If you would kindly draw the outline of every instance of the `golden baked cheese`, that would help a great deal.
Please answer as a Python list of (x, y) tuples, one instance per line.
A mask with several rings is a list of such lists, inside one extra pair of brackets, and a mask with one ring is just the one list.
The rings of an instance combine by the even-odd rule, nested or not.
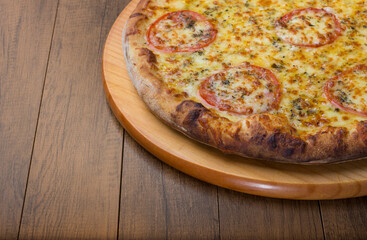
[(123, 41), (129, 74), (139, 94), (153, 113), (170, 126), (192, 138), (226, 152), (248, 157), (295, 163), (323, 163), (340, 162), (367, 156), (367, 85), (367, 3), (363, 0), (323, 0), (319, 1), (257, 0), (142, 0), (128, 20)]
[[(363, 116), (344, 111), (332, 104), (325, 96), (323, 89), (327, 80), (352, 67), (354, 63), (367, 64), (367, 3), (362, 0), (315, 1), (259, 0), (240, 1), (236, 0), (197, 0), (164, 0), (156, 2), (148, 3), (147, 10), (151, 10), (151, 21), (147, 23), (147, 28), (156, 20), (168, 12), (187, 10), (199, 13), (211, 22), (218, 31), (214, 42), (207, 46), (194, 52), (160, 53), (157, 57), (157, 68), (168, 87), (179, 93), (184, 93), (210, 108), (216, 109), (197, 97), (198, 88), (202, 81), (215, 73), (227, 68), (238, 66), (245, 62), (271, 70), (280, 82), (283, 94), (278, 109), (269, 109), (272, 114), (285, 116), (294, 127), (300, 131), (315, 131), (326, 125), (335, 126), (344, 126), (365, 119)], [(297, 46), (303, 42), (313, 42), (317, 44), (328, 42), (323, 36), (328, 35), (337, 34), (331, 43), (315, 47)], [(204, 27), (197, 23), (197, 30), (187, 30), (180, 38), (192, 38)], [(237, 114), (229, 114), (219, 110), (218, 113), (235, 120)], [(263, 109), (263, 106), (255, 106), (262, 101), (251, 101), (255, 109)], [(335, 19), (341, 26), (335, 34)], [(361, 105), (365, 98), (359, 97), (355, 101)], [(286, 28), (278, 22), (282, 20), (287, 23)], [(302, 9), (301, 14), (291, 12)], [(310, 6), (318, 11), (308, 10)]]

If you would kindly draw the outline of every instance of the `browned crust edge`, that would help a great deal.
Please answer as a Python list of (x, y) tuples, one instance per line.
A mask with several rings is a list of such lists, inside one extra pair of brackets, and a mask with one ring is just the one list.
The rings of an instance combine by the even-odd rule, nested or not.
[(338, 163), (361, 158), (367, 156), (367, 121), (361, 121), (350, 129), (342, 127), (326, 127), (315, 133), (304, 136), (297, 136), (294, 130), (289, 124), (287, 119), (268, 114), (258, 114), (250, 116), (239, 122), (233, 122), (226, 118), (218, 115), (199, 103), (183, 97), (175, 97), (166, 89), (161, 79), (154, 74), (156, 60), (153, 52), (149, 50), (145, 41), (145, 34), (139, 30), (139, 24), (148, 18), (145, 8), (150, 0), (141, 0), (127, 22), (123, 36), (123, 46), (129, 74), (138, 93), (154, 114), (175, 129), (196, 140), (219, 149), (226, 153), (241, 155), (247, 157), (290, 163), (305, 164)]

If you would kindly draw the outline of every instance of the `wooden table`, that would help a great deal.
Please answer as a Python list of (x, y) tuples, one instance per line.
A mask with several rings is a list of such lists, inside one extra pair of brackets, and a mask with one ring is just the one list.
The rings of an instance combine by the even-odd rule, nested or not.
[(315, 201), (302, 201), (265, 198), (236, 192), (205, 183), (181, 173), (158, 160), (139, 146), (122, 128), (108, 106), (102, 86), (101, 61), (104, 42), (114, 21), (127, 4), (129, 0), (0, 0), (0, 226), (0, 239), (71, 239), (290, 239), (367, 239), (367, 197), (343, 200)]

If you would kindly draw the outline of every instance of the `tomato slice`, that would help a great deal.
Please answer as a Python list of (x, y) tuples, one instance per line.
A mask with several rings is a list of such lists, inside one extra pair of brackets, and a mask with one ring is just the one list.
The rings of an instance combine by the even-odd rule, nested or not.
[(277, 109), (279, 106), (281, 95), (281, 86), (275, 75), (269, 70), (258, 66), (254, 66), (246, 62), (238, 66), (230, 68), (212, 75), (204, 80), (199, 87), (199, 94), (208, 104), (219, 109), (220, 110), (243, 115), (248, 115), (258, 113), (266, 112), (273, 109)]
[(164, 52), (193, 52), (205, 47), (214, 41), (216, 37), (217, 31), (212, 23), (199, 13), (187, 10), (183, 10), (181, 11), (177, 11), (166, 14), (157, 19), (153, 24), (151, 24), (147, 32), (147, 40), (149, 45), (152, 49)]
[(320, 47), (334, 42), (342, 33), (342, 29), (339, 21), (335, 15), (323, 9), (311, 8), (299, 9), (291, 11), (276, 21), (276, 27), (277, 35), (284, 41), (290, 44), (303, 47)]
[(362, 116), (367, 117), (367, 65), (358, 65), (351, 69), (347, 70), (336, 76), (328, 80), (324, 86), (324, 92), (326, 97), (333, 105), (342, 110)]

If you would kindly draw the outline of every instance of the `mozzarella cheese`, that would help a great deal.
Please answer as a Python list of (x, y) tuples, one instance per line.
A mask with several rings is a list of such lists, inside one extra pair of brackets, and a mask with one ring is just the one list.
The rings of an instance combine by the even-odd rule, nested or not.
[[(234, 113), (243, 114), (248, 114), (268, 112), (271, 109), (277, 106), (279, 95), (278, 83), (272, 77), (270, 72), (266, 72), (266, 70), (246, 64), (243, 64), (238, 67), (226, 69), (226, 70), (209, 77), (208, 79), (204, 81), (199, 91), (201, 96), (210, 104), (215, 105), (221, 110), (227, 110)], [(207, 99), (206, 97), (202, 95), (207, 95)]]
[(296, 10), (290, 13), (280, 20), (276, 29), (278, 36), (283, 40), (289, 43), (300, 46), (315, 46), (324, 45), (333, 42), (335, 38), (337, 38), (341, 30), (339, 26), (339, 22), (334, 15), (328, 12), (323, 9), (308, 8), (301, 10)]
[(167, 46), (179, 46), (184, 48), (187, 47), (195, 47), (196, 43), (206, 38), (205, 34), (206, 35), (211, 28), (211, 26), (204, 21), (200, 21), (188, 20), (175, 21), (166, 18), (159, 21), (155, 26), (154, 33), (154, 37), (158, 45), (162, 47)]
[[(334, 77), (341, 72), (360, 64), (367, 64), (367, 2), (363, 0), (322, 0), (316, 1), (258, 0), (160, 0), (149, 2), (147, 9), (151, 12), (146, 28), (159, 17), (169, 12), (181, 10), (191, 10), (201, 14), (211, 21), (218, 31), (215, 41), (208, 46), (192, 53), (167, 53), (157, 52), (157, 64), (158, 72), (169, 87), (178, 91), (187, 93), (190, 98), (199, 101), (203, 101), (198, 95), (198, 87), (203, 80), (227, 67), (237, 66), (244, 62), (271, 70), (280, 82), (283, 93), (279, 108), (270, 110), (272, 114), (285, 116), (289, 121), (300, 133), (316, 131), (325, 125), (336, 126), (346, 126), (367, 118), (355, 114), (340, 110), (328, 101), (323, 92), (323, 87), (327, 80)], [(289, 43), (280, 38), (276, 23), (284, 15), (296, 9), (308, 8), (310, 7), (322, 9), (334, 14), (340, 23), (342, 30), (341, 34), (334, 42), (317, 48), (296, 46)], [(330, 22), (330, 18), (321, 18), (322, 22), (315, 22), (311, 13), (311, 26), (303, 29), (305, 35), (311, 37), (319, 32), (329, 31), (325, 27)], [(240, 117), (221, 111), (217, 113), (234, 120), (240, 120)], [(280, 36), (294, 38), (299, 41), (298, 35), (290, 35), (286, 32), (281, 32)], [(363, 96), (355, 99), (356, 102), (364, 102), (367, 97), (365, 90)], [(357, 84), (366, 85), (365, 81)], [(316, 32), (314, 27), (320, 27)], [(262, 106), (255, 106), (257, 110)]]
[(332, 82), (332, 86), (328, 89), (333, 97), (340, 105), (349, 109), (353, 111), (362, 112), (367, 112), (367, 66), (361, 66), (346, 72), (335, 78)]

